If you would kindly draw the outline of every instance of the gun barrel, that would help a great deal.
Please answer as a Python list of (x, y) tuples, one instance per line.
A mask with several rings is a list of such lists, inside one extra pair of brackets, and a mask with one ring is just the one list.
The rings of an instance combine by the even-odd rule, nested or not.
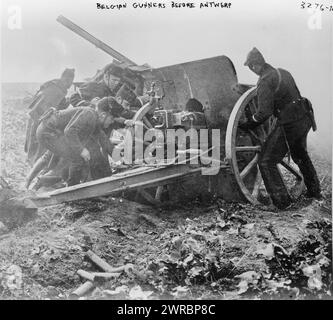
[(57, 21), (86, 40), (91, 43), (95, 45), (95, 46), (114, 58), (120, 62), (126, 63), (130, 65), (136, 65), (136, 63), (132, 61), (106, 44), (89, 33), (62, 15), (58, 16)]

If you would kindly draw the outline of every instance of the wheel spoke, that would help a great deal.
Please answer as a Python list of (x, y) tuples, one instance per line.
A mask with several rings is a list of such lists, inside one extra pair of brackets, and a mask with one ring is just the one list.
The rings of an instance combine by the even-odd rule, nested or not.
[(260, 141), (261, 140), (259, 136), (252, 130), (247, 131), (252, 135), (255, 139)]
[(273, 117), (270, 117), (268, 121), (268, 128), (267, 133), (269, 134), (272, 130), (274, 126), (274, 121)]
[(262, 133), (263, 137), (263, 139), (267, 139), (266, 138), (268, 134), (265, 129), (264, 126), (265, 125), (260, 125), (259, 127)]
[(256, 176), (254, 185), (252, 193), (252, 195), (254, 198), (258, 198), (260, 188), (262, 180), (261, 174), (259, 168)]
[(247, 176), (253, 167), (255, 167), (256, 164), (258, 160), (258, 154), (256, 154), (254, 158), (250, 161), (242, 171), (240, 174), (240, 177), (243, 179)]
[(158, 186), (156, 190), (155, 197), (156, 200), (159, 201), (160, 201), (164, 186)]
[(235, 148), (236, 152), (260, 152), (261, 150), (261, 146), (238, 146)]
[(142, 119), (143, 123), (149, 128), (153, 128), (153, 126), (147, 118), (145, 115)]
[(147, 201), (151, 204), (154, 205), (159, 205), (160, 203), (160, 201), (154, 197), (147, 191), (145, 190), (147, 189), (142, 188), (140, 190), (139, 188), (137, 192)]
[(249, 133), (255, 140), (260, 142), (263, 143), (263, 139), (257, 135), (254, 131), (250, 130), (249, 129)]
[(251, 104), (249, 105), (253, 107), (253, 111), (252, 114), (256, 113), (257, 111), (257, 106), (254, 100), (251, 100), (249, 104)]
[(302, 175), (288, 163), (286, 161), (282, 160), (280, 163), (280, 164), (295, 176), (298, 180), (302, 180), (303, 179)]

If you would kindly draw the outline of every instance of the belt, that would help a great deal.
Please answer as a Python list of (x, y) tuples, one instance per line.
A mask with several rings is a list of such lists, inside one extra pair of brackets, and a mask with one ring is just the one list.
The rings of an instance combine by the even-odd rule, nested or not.
[(282, 109), (277, 108), (275, 114), (278, 119), (280, 124), (285, 124), (295, 122), (300, 120), (304, 118), (308, 113), (306, 106), (304, 106), (304, 99), (300, 98), (293, 100), (288, 103), (285, 103)]
[(43, 122), (48, 119), (53, 115), (56, 115), (58, 112), (58, 110), (52, 107), (44, 113), (38, 120), (39, 123)]

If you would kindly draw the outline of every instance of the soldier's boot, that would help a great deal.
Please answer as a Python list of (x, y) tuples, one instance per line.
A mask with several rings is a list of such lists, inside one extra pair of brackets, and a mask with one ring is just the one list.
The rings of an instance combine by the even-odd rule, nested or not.
[(305, 152), (302, 156), (302, 159), (297, 159), (296, 163), (298, 166), (304, 178), (304, 182), (307, 188), (307, 192), (305, 193), (305, 197), (318, 199), (318, 200), (322, 198), (320, 184), (316, 171), (311, 160), (306, 151)]
[(274, 204), (278, 209), (283, 210), (290, 206), (292, 202), (292, 200), (289, 195), (284, 193), (279, 193), (277, 192), (273, 194), (272, 200)]
[(288, 207), (292, 202), (292, 200), (286, 188), (279, 172), (277, 168), (277, 165), (271, 164), (265, 162), (259, 164), (261, 174), (267, 191), (270, 196), (273, 203), (277, 208), (282, 210)]
[(43, 158), (45, 157), (40, 157), (42, 158), (39, 158), (27, 176), (25, 185), (26, 189), (28, 189), (31, 183), (36, 176), (46, 167), (48, 163), (48, 159)]
[(93, 160), (90, 167), (90, 171), (92, 180), (98, 179), (106, 177), (111, 176), (112, 172), (111, 173), (111, 168), (107, 158), (101, 157)]
[(51, 175), (46, 175), (39, 177), (39, 181), (42, 186), (45, 187), (51, 187), (56, 184), (63, 180), (62, 179), (61, 176), (52, 175), (50, 174)]
[(67, 186), (72, 186), (80, 183), (82, 178), (82, 169), (81, 165), (80, 167), (75, 166), (71, 166), (69, 169), (69, 176), (67, 182)]

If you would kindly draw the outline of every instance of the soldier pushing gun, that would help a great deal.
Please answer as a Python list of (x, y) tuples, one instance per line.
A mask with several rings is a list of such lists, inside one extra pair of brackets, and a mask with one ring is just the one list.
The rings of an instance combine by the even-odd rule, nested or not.
[(49, 108), (54, 107), (60, 110), (68, 107), (69, 103), (65, 97), (69, 88), (73, 84), (75, 69), (65, 69), (61, 75), (60, 79), (51, 80), (43, 84), (38, 91), (29, 107), (29, 117), (26, 136), (25, 151), (27, 153), (28, 161), (32, 164), (42, 155), (43, 151), (39, 147), (36, 138), (36, 131), (38, 124), (38, 120)]
[(293, 160), (298, 166), (303, 176), (307, 190), (306, 197), (320, 199), (321, 195), (320, 185), (316, 171), (307, 152), (307, 135), (311, 127), (316, 130), (312, 107), (310, 101), (301, 95), (292, 76), (288, 71), (279, 68), (277, 69), (266, 63), (264, 58), (260, 52), (254, 47), (249, 53), (244, 65), (250, 67), (248, 68), (260, 77), (257, 83), (258, 110), (248, 122), (239, 125), (239, 128), (246, 131), (254, 129), (265, 122), (269, 117), (273, 116), (277, 117), (277, 124), (264, 143), (259, 159), (259, 166), (265, 185), (274, 205), (280, 209), (288, 207), (291, 203), (291, 199), (279, 173), (277, 166), (289, 151)]
[(112, 154), (113, 147), (105, 132), (120, 114), (124, 109), (112, 96), (101, 100), (97, 103), (96, 110), (89, 107), (80, 107), (59, 111), (52, 109), (43, 116), (40, 124), (37, 129), (37, 138), (40, 144), (57, 156), (66, 159), (69, 163), (69, 173), (66, 185), (71, 186), (82, 182), (87, 168), (90, 172), (93, 179), (101, 178), (110, 175), (111, 171), (107, 156)]

